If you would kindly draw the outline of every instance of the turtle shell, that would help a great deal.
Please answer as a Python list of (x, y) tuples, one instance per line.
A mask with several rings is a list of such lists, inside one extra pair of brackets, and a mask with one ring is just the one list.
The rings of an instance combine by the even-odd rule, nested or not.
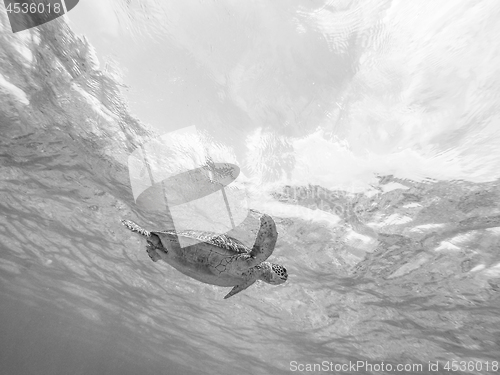
[[(150, 232), (159, 238), (168, 255), (162, 259), (182, 273), (204, 283), (223, 286), (233, 286), (238, 285), (245, 281), (241, 271), (248, 270), (249, 266), (245, 263), (238, 262), (238, 255), (250, 254), (251, 250), (241, 242), (229, 236), (206, 232), (187, 230), (189, 231), (176, 231), (168, 230), (160, 232)], [(183, 247), (174, 246), (175, 239), (176, 235)]]
[(168, 230), (164, 231), (152, 231), (161, 238), (163, 235), (172, 236), (177, 235), (178, 237), (182, 237), (184, 247), (196, 245), (201, 242), (215, 246), (228, 251), (230, 255), (247, 254), (251, 252), (251, 249), (238, 240), (224, 234), (219, 234), (211, 232), (189, 230), (179, 231)]

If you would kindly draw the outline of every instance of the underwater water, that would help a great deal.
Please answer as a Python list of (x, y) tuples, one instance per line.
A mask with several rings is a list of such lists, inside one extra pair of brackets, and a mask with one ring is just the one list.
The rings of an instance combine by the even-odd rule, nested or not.
[[(12, 34), (5, 10), (0, 6), (0, 374), (208, 374), (371, 373), (470, 374), (500, 373), (500, 43), (500, 4), (496, 1), (275, 1), (271, 2), (191, 1), (101, 2), (81, 1), (68, 15), (35, 28)], [(131, 219), (150, 229), (165, 229), (169, 221), (161, 205), (145, 208), (137, 197), (149, 187), (146, 168), (133, 169), (132, 155), (155, 149), (152, 177), (198, 162), (207, 156), (239, 166), (240, 174), (228, 187), (229, 205), (236, 196), (247, 206), (273, 216), (280, 236), (269, 260), (286, 266), (289, 281), (277, 286), (260, 282), (224, 301), (228, 288), (203, 284), (182, 274), (163, 262), (152, 263), (145, 250), (146, 242), (121, 225), (120, 219)], [(251, 247), (256, 226), (239, 220), (232, 233)], [(181, 204), (174, 213), (193, 225), (197, 219)], [(176, 136), (194, 125), (198, 136)], [(225, 207), (221, 198), (212, 211)]]

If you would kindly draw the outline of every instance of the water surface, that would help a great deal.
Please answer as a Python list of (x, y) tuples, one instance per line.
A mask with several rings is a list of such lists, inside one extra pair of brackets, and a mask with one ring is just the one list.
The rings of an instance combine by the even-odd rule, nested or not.
[[(424, 366), (408, 368), (406, 373), (445, 373), (450, 361), (468, 361), (457, 373), (492, 373), (499, 358), (500, 257), (499, 118), (499, 5), (496, 1), (432, 2), (280, 1), (269, 4), (258, 2), (146, 2), (143, 7), (118, 1), (105, 4), (82, 2), (64, 19), (12, 35), (4, 12), (0, 12), (0, 177), (0, 248), (1, 338), (0, 362), (6, 374), (235, 374), (324, 373), (319, 364), (365, 363), (356, 373), (397, 373), (396, 364)], [(141, 146), (161, 136), (194, 125), (203, 137), (168, 145), (196, 158), (206, 151), (242, 168), (235, 185), (247, 195), (247, 205), (274, 216), (280, 236), (271, 260), (283, 264), (289, 272), (289, 281), (279, 287), (259, 283), (228, 300), (221, 299), (229, 290), (192, 281), (164, 263), (153, 263), (146, 254), (144, 242), (121, 226), (120, 218), (134, 219), (149, 228), (162, 229), (166, 222), (164, 213), (145, 209), (135, 202), (128, 157)], [(380, 363), (393, 364), (392, 372), (365, 368)], [(164, 160), (165, 165), (180, 163), (178, 157)]]

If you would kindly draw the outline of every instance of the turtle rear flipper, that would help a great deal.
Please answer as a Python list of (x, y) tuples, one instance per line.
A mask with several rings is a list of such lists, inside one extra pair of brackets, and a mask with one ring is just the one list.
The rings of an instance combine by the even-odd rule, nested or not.
[(148, 244), (148, 246), (146, 246), (146, 251), (153, 262), (157, 262), (157, 261), (161, 260), (161, 257), (157, 252), (155, 248), (152, 244)]
[(243, 283), (236, 286), (232, 288), (232, 290), (223, 298), (226, 299), (244, 290), (253, 284), (256, 280), (256, 278), (251, 278)]
[(125, 220), (121, 220), (121, 223), (126, 227), (133, 232), (137, 233), (147, 238), (147, 241), (153, 245), (155, 247), (161, 246), (162, 244), (160, 239), (156, 234), (146, 230), (133, 221), (124, 219)]

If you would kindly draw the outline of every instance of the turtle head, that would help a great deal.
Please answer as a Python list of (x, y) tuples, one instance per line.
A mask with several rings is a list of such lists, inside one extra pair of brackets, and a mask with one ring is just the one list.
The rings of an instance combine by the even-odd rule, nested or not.
[(260, 279), (268, 283), (275, 285), (282, 284), (287, 280), (288, 276), (286, 269), (280, 265), (268, 262), (263, 262), (258, 266), (261, 270)]

